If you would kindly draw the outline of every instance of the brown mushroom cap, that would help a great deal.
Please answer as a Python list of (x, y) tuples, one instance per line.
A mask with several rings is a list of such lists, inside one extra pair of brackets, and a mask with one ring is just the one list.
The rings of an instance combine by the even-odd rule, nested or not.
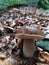
[(34, 25), (30, 26), (24, 26), (18, 29), (17, 28), (17, 32), (16, 37), (24, 39), (43, 39), (44, 38), (44, 34), (43, 33), (41, 29), (40, 31), (40, 28), (38, 26)]

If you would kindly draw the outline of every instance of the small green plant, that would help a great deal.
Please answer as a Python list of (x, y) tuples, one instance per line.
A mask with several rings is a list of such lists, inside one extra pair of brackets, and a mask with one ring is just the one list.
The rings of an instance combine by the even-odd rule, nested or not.
[(49, 0), (39, 0), (38, 5), (39, 8), (48, 9), (49, 9)]

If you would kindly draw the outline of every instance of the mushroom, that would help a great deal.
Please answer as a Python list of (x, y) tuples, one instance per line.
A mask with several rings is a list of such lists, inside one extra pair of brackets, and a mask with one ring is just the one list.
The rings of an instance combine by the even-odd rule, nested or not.
[(43, 33), (41, 29), (40, 31), (40, 28), (38, 26), (34, 25), (30, 26), (24, 26), (18, 29), (17, 28), (17, 32), (16, 37), (22, 39), (23, 39), (23, 53), (25, 57), (27, 57), (32, 58), (34, 55), (37, 49), (35, 42), (35, 39), (38, 39), (39, 40), (44, 38), (44, 34)]

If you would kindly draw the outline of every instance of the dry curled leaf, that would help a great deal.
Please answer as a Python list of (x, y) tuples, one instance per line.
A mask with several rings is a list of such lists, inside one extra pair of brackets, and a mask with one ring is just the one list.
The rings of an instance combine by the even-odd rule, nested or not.
[(8, 59), (3, 60), (5, 61), (1, 60), (0, 61), (0, 65), (12, 65), (12, 62), (11, 64), (9, 60), (8, 62)]
[(43, 63), (35, 63), (38, 65), (47, 65), (49, 64)]
[(49, 63), (49, 53), (45, 52), (40, 52), (41, 56)]
[(0, 60), (2, 60), (6, 59), (6, 56), (4, 54), (0, 54)]
[(12, 63), (8, 60), (4, 54), (0, 54), (0, 65), (12, 65)]
[(6, 58), (3, 62), (6, 64), (4, 65), (12, 65), (12, 63), (7, 59)]

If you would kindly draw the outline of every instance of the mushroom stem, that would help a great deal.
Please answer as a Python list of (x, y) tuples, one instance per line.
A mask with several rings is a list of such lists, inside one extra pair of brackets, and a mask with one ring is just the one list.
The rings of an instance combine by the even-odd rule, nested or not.
[(23, 52), (26, 57), (33, 57), (35, 50), (36, 52), (36, 47), (34, 43), (34, 40), (32, 39), (25, 39), (23, 43)]

